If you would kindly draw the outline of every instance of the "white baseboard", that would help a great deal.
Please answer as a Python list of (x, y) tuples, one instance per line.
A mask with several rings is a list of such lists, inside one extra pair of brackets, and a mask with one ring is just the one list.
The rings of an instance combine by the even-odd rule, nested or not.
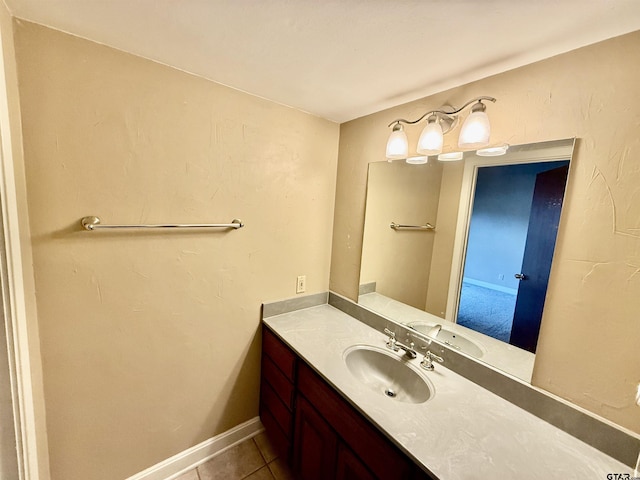
[(473, 279), (468, 278), (464, 278), (462, 282), (482, 287), (514, 295), (517, 295), (518, 289), (506, 287), (491, 283)]
[(248, 421), (173, 456), (153, 466), (126, 479), (127, 480), (172, 480), (241, 442), (256, 435), (264, 430), (258, 416)]

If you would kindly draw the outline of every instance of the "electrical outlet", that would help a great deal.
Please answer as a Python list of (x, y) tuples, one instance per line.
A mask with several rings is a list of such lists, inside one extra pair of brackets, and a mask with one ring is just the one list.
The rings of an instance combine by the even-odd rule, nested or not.
[(297, 276), (296, 293), (301, 293), (305, 292), (306, 288), (306, 277), (305, 275)]
[(636, 405), (640, 406), (640, 384), (638, 384), (635, 398), (636, 404)]
[(502, 273), (498, 275), (498, 279), (500, 280), (504, 280), (504, 273), (503, 275)]

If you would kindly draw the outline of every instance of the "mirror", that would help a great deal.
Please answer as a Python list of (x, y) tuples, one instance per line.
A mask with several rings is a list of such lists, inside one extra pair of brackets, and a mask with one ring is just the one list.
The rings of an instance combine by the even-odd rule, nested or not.
[(574, 139), (511, 146), (505, 156), (485, 157), (467, 151), (462, 162), (442, 162), (431, 160), (426, 164), (412, 165), (403, 161), (369, 163), (361, 271), (359, 303), (392, 320), (409, 326), (445, 346), (488, 364), (526, 381), (530, 381), (546, 291)]

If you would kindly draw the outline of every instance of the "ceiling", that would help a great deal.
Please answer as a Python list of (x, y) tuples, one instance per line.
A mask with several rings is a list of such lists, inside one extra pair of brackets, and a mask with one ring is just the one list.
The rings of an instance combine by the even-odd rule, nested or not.
[(4, 0), (13, 15), (154, 60), (258, 96), (340, 123), (612, 37), (640, 29), (640, 0), (219, 0)]

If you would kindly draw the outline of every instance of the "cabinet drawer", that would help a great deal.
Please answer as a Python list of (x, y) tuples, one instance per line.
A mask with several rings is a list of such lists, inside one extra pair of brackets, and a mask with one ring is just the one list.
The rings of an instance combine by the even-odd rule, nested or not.
[(287, 437), (290, 437), (292, 428), (292, 414), (281, 401), (269, 384), (263, 381), (261, 384), (261, 408), (267, 408), (272, 415)]
[(294, 382), (295, 376), (295, 372), (296, 356), (292, 351), (267, 328), (263, 326), (263, 346), (262, 344), (263, 353), (269, 356), (273, 362), (291, 382)]
[(298, 370), (298, 388), (300, 393), (305, 396), (335, 430), (343, 440), (371, 471), (376, 477), (387, 480), (412, 478), (414, 473), (414, 465), (392, 443), (365, 419), (345, 400), (338, 394), (304, 363), (300, 362)]
[(294, 386), (276, 366), (269, 356), (263, 355), (262, 360), (262, 379), (268, 383), (276, 394), (282, 401), (289, 411), (293, 411), (294, 391)]

